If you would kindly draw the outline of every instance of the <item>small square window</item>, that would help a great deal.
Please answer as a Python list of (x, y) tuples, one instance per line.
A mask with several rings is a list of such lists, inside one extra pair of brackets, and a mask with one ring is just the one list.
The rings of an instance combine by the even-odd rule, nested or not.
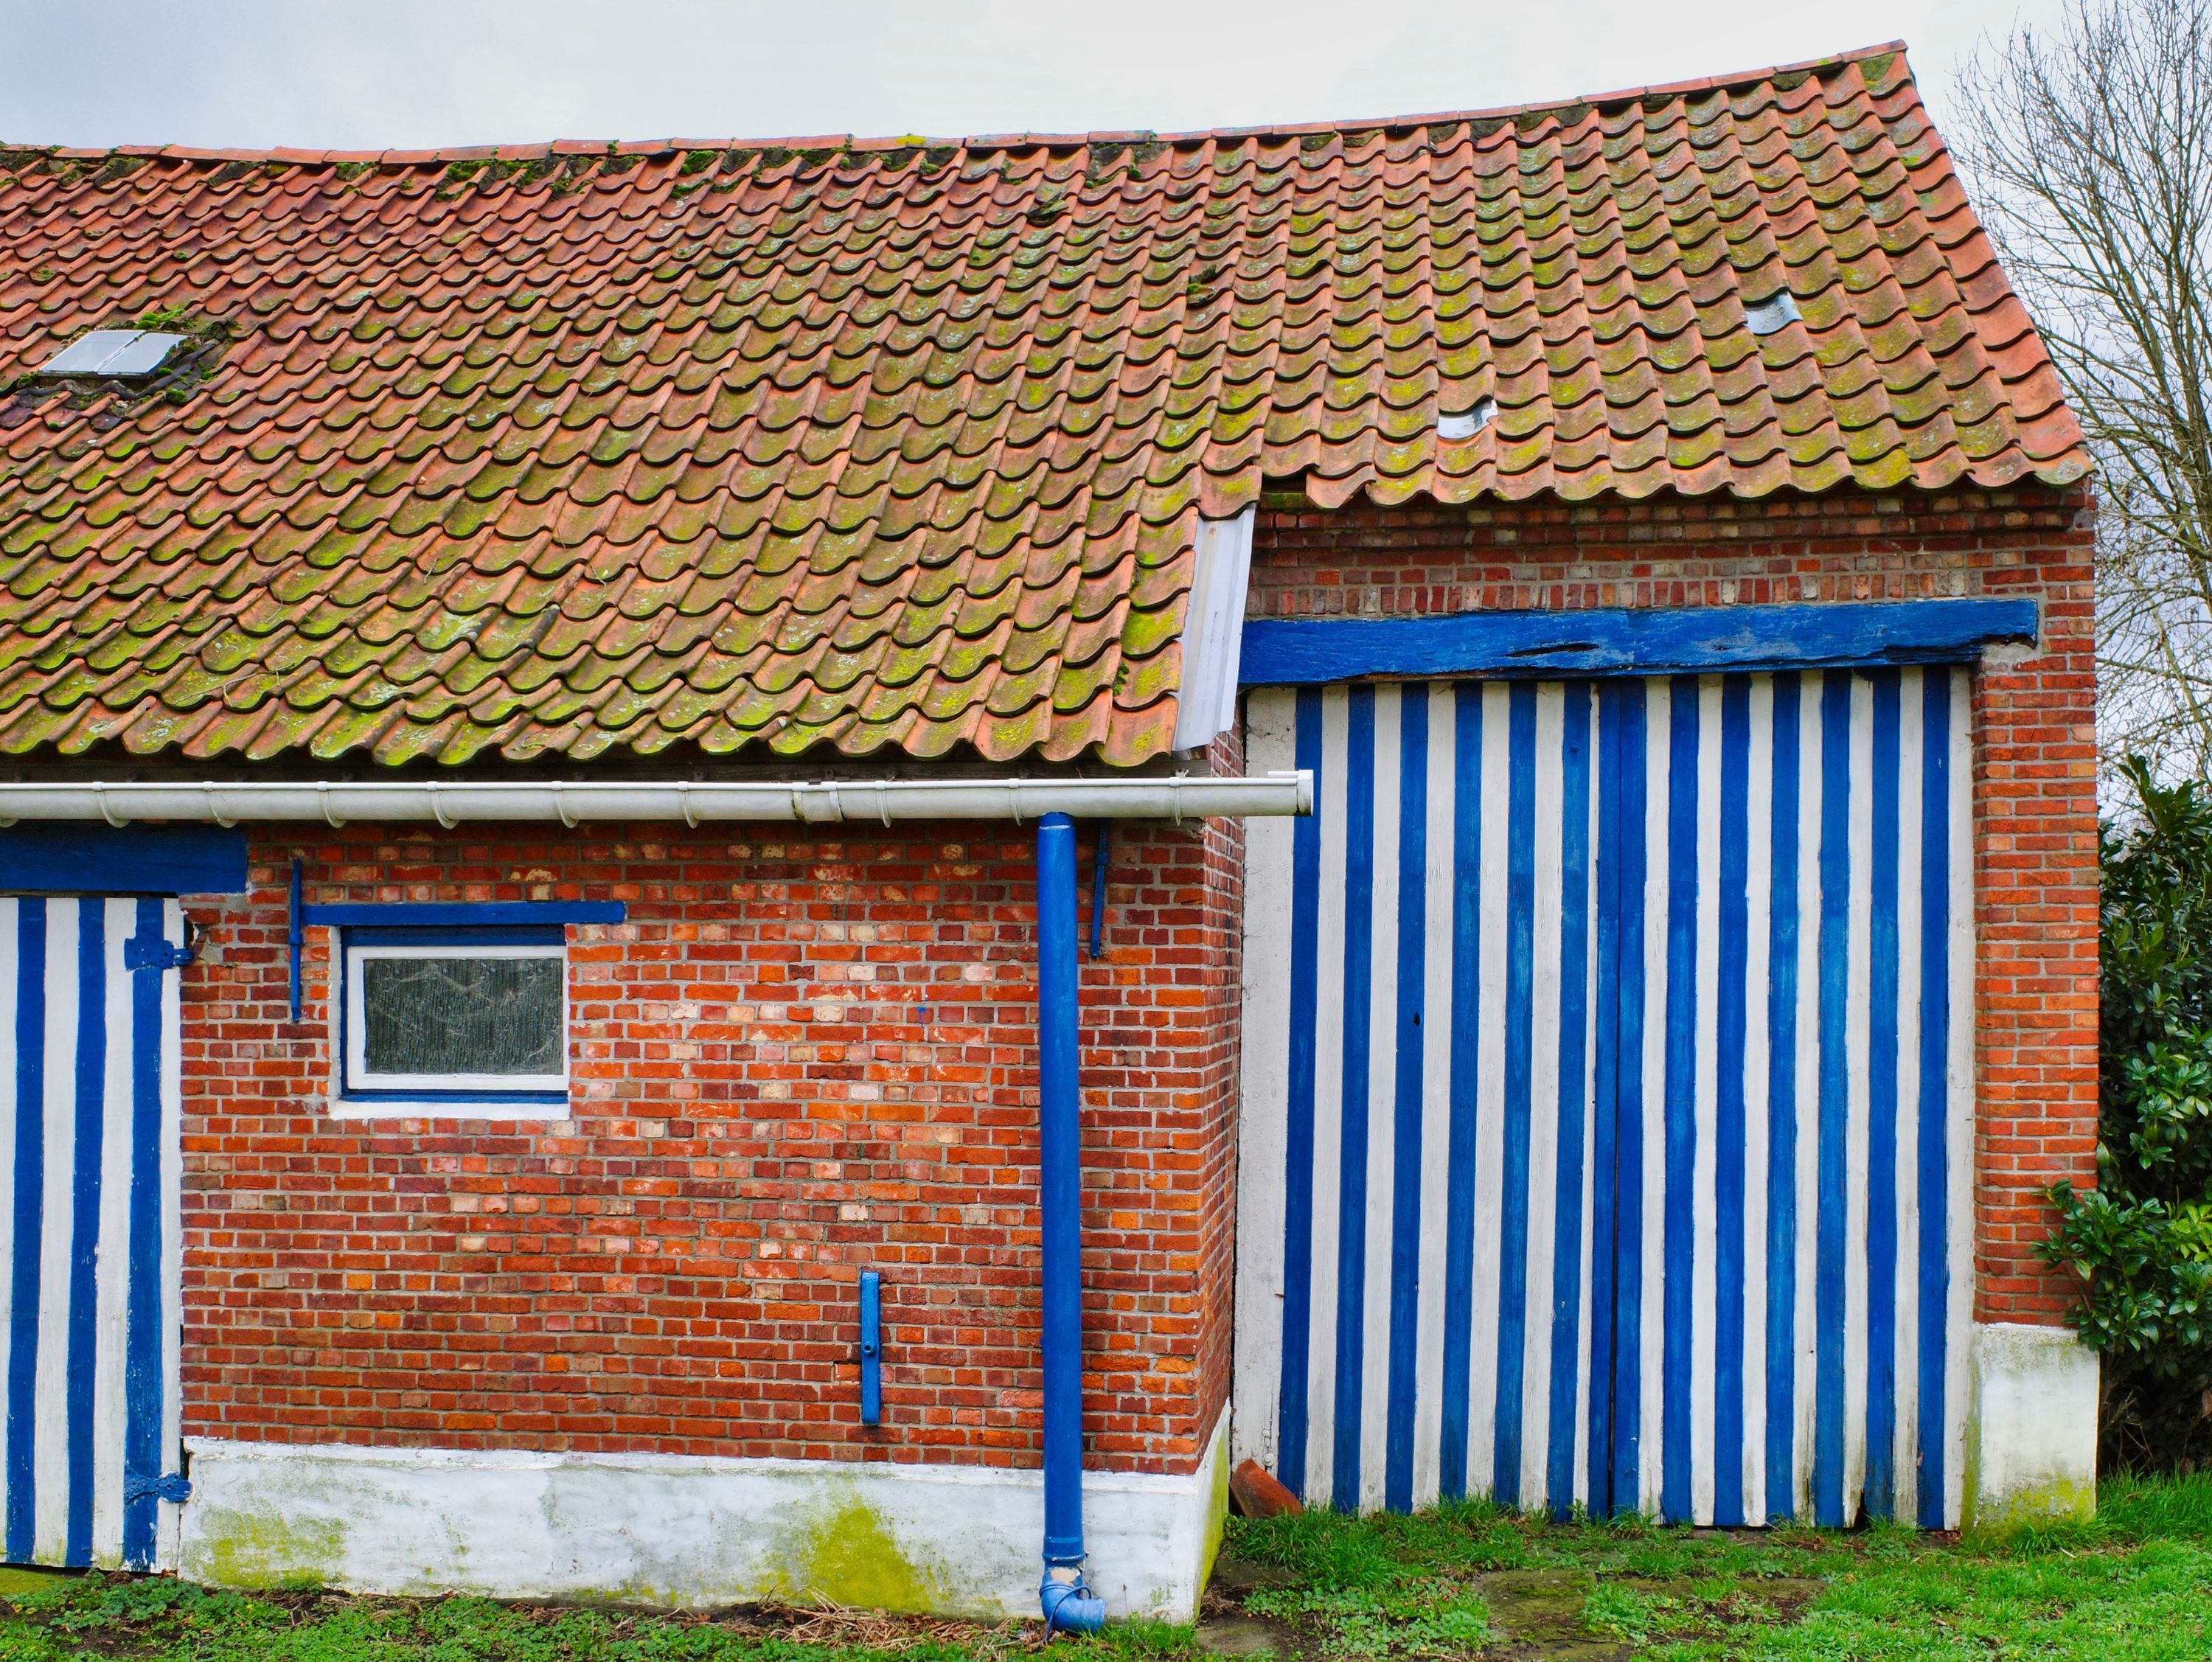
[(349, 929), (343, 939), (343, 1094), (349, 1099), (538, 1103), (566, 1101), (568, 1045), (565, 946), (558, 927), (548, 930)]

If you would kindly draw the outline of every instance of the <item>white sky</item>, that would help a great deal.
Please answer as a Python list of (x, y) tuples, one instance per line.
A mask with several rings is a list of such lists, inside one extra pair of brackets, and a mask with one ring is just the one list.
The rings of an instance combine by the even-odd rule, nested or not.
[(739, 137), (1187, 128), (1418, 113), (1552, 99), (1796, 60), (1902, 37), (1940, 119), (1951, 71), (1983, 34), (2056, 21), (2057, 0), (0, 0), (0, 142), (88, 145), (165, 142), (216, 147), (405, 148), (568, 138)]

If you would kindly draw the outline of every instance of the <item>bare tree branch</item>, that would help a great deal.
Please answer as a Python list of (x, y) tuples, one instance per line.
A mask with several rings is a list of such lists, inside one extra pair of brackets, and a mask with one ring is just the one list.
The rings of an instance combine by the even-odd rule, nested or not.
[(2146, 754), (2163, 770), (2212, 776), (2212, 0), (2075, 0), (2060, 31), (2047, 36), (2024, 27), (1971, 62), (1959, 84), (1966, 114), (1957, 149), (2009, 274), (2033, 312), (2100, 466), (2103, 501), (2098, 545), (2100, 725), (2105, 755)]

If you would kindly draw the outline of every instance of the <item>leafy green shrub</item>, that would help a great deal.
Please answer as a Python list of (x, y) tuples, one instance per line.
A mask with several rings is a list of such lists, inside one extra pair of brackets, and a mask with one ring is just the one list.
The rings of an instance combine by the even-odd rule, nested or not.
[(2063, 1182), (2050, 1190), (2060, 1226), (2040, 1248), (2045, 1260), (2075, 1272), (2084, 1282), (2075, 1326), (2104, 1357), (2103, 1452), (2108, 1468), (2190, 1469), (2212, 1452), (2203, 1403), (2212, 1379), (2212, 792), (2196, 781), (2161, 787), (2140, 758), (2123, 766), (2140, 813), (2129, 823), (2102, 825), (2099, 1188), (2083, 1192)]

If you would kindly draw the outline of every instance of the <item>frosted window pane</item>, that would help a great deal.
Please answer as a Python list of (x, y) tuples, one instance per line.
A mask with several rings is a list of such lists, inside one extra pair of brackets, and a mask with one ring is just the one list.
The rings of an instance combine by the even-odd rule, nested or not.
[(365, 1008), (364, 1059), (369, 1074), (437, 1075), (555, 1075), (563, 1071), (563, 965), (558, 958), (368, 958), (361, 961)]

